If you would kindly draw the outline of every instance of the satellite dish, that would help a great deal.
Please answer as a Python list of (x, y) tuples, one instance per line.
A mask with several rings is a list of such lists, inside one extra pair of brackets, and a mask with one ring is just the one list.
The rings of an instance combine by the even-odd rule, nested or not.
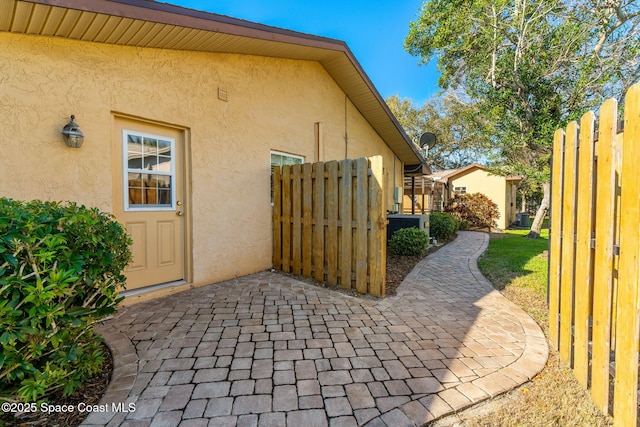
[(426, 132), (421, 135), (419, 144), (421, 148), (425, 148), (429, 149), (436, 145), (436, 135), (430, 132)]

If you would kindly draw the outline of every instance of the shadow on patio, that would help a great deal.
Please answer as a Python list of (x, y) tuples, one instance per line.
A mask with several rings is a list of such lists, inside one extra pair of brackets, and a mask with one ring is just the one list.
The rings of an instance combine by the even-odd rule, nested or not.
[(265, 272), (122, 308), (118, 315), (100, 327), (114, 354), (116, 372), (103, 403), (135, 403), (135, 412), (91, 413), (82, 425), (135, 426), (221, 426), (225, 425), (290, 426), (404, 426), (421, 425), (509, 390), (527, 381), (543, 368), (547, 357), (547, 345), (541, 330), (530, 317), (492, 288), (476, 267), (476, 259), (486, 247), (489, 238), (485, 233), (461, 232), (456, 240), (421, 261), (398, 289), (396, 296), (380, 300), (351, 297), (325, 288), (309, 285), (284, 274)]

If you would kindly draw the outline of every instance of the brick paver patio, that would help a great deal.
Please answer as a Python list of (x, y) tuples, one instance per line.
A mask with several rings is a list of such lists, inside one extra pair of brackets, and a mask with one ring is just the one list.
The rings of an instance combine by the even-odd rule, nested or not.
[(396, 296), (384, 299), (356, 298), (306, 283), (280, 273), (264, 272), (184, 292), (176, 295), (126, 307), (100, 328), (114, 355), (115, 375), (101, 404), (135, 404), (135, 412), (110, 410), (91, 413), (82, 425), (194, 427), (199, 426), (419, 426), (509, 390), (529, 380), (545, 366), (548, 346), (540, 329), (530, 317), (492, 288), (476, 267), (476, 260), (489, 243), (486, 233), (460, 232), (457, 239), (421, 261), (398, 289)]

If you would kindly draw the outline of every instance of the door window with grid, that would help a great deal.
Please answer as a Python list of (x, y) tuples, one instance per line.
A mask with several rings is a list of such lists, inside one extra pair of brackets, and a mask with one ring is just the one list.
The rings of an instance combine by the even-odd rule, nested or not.
[(124, 179), (125, 191), (125, 210), (142, 210), (147, 209), (162, 210), (175, 208), (175, 160), (174, 156), (175, 150), (175, 139), (124, 130), (123, 135), (124, 167), (125, 175)]

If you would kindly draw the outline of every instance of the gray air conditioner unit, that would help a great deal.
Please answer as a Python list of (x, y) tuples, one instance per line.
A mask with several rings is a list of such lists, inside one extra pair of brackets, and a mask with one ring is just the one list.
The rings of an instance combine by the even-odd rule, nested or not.
[(415, 227), (424, 231), (429, 235), (429, 214), (423, 214), (410, 215), (404, 214), (390, 214), (386, 216), (388, 220), (387, 231), (387, 240), (389, 240), (396, 231), (403, 228), (408, 228)]

